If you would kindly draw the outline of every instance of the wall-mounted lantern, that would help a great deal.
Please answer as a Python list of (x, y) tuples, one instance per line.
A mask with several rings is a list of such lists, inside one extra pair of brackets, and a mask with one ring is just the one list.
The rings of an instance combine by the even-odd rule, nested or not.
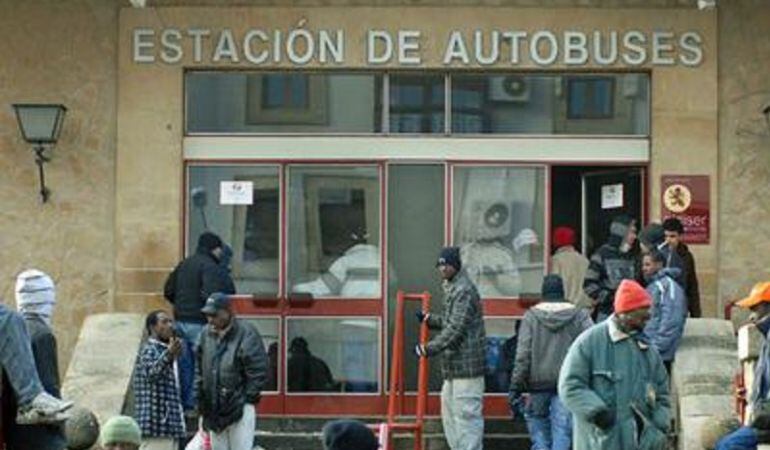
[(40, 183), (40, 194), (44, 204), (50, 196), (50, 190), (45, 186), (44, 165), (51, 158), (44, 153), (55, 145), (61, 132), (62, 124), (67, 108), (60, 104), (13, 104), (20, 130), (25, 141), (32, 144), (35, 155), (35, 161), (38, 166)]

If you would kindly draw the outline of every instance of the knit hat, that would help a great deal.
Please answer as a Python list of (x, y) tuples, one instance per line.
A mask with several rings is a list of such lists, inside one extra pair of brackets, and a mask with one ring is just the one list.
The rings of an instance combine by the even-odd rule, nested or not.
[(100, 437), (100, 444), (103, 446), (110, 444), (121, 443), (127, 443), (139, 446), (142, 444), (141, 439), (141, 432), (139, 426), (132, 417), (119, 415), (111, 418), (105, 423), (101, 430)]
[(626, 279), (621, 282), (615, 294), (614, 305), (615, 313), (624, 313), (644, 308), (648, 308), (652, 306), (652, 302), (649, 293), (640, 285), (635, 281)]
[(206, 251), (210, 252), (218, 247), (222, 247), (223, 245), (221, 238), (217, 235), (208, 231), (201, 234), (198, 241), (198, 247)]
[(544, 277), (542, 285), (542, 297), (543, 301), (564, 301), (565, 296), (562, 278), (559, 275), (551, 274)]
[(454, 267), (458, 272), (462, 266), (460, 254), (460, 251), (458, 247), (444, 247), (441, 251), (438, 258), (436, 266), (447, 265)]
[(614, 217), (610, 225), (608, 244), (614, 247), (620, 247), (627, 235), (630, 227), (635, 223), (635, 220), (628, 216), (624, 215)]
[(665, 232), (663, 227), (660, 223), (653, 222), (644, 227), (641, 232), (639, 236), (640, 242), (649, 247), (655, 247), (664, 242), (665, 238)]
[(326, 424), (323, 429), (323, 441), (325, 450), (378, 450), (379, 444), (374, 434), (364, 423), (354, 420), (336, 420)]
[(565, 226), (559, 226), (554, 231), (553, 238), (554, 246), (558, 248), (575, 244), (575, 233), (573, 229), (569, 227)]
[(17, 309), (23, 314), (32, 314), (37, 315), (49, 322), (53, 312), (53, 307), (56, 302), (55, 284), (49, 275), (37, 269), (30, 269), (22, 272), (17, 276), (15, 290), (15, 294)]

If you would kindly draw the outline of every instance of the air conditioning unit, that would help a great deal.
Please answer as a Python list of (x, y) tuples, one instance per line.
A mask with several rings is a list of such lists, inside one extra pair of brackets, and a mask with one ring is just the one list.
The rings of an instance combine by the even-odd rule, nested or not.
[(507, 76), (497, 76), (491, 77), (489, 88), (489, 97), (491, 101), (506, 102), (528, 102), (530, 97), (530, 90), (526, 77), (519, 75), (511, 75)]

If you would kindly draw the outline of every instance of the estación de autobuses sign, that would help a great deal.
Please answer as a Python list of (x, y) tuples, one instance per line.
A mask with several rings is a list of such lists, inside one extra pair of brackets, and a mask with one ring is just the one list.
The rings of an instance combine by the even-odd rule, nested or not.
[(697, 67), (703, 60), (703, 39), (698, 31), (670, 31), (611, 30), (569, 31), (499, 29), (466, 31), (452, 30), (439, 38), (439, 45), (423, 46), (425, 39), (431, 36), (418, 29), (383, 30), (371, 29), (353, 33), (342, 29), (326, 29), (312, 30), (302, 27), (293, 29), (252, 28), (240, 33), (229, 28), (166, 28), (158, 30), (150, 28), (133, 28), (132, 33), (132, 60), (136, 63), (157, 63), (176, 64), (188, 59), (200, 64), (241, 63), (256, 65), (271, 65), (285, 63), (296, 65), (345, 65), (351, 51), (362, 52), (363, 60), (367, 66), (390, 65), (419, 67), (425, 63), (426, 55), (446, 66), (465, 66), (518, 65), (528, 61), (537, 66), (547, 67), (552, 65), (583, 66), (587, 65), (636, 67), (645, 65)]

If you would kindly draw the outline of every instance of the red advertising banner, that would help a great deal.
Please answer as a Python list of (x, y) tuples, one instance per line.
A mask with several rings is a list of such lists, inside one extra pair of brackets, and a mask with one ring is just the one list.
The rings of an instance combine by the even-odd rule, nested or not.
[(710, 195), (709, 176), (701, 175), (663, 175), (661, 186), (661, 216), (663, 220), (672, 217), (677, 217), (682, 223), (684, 227), (683, 242), (690, 244), (708, 244), (710, 240)]

